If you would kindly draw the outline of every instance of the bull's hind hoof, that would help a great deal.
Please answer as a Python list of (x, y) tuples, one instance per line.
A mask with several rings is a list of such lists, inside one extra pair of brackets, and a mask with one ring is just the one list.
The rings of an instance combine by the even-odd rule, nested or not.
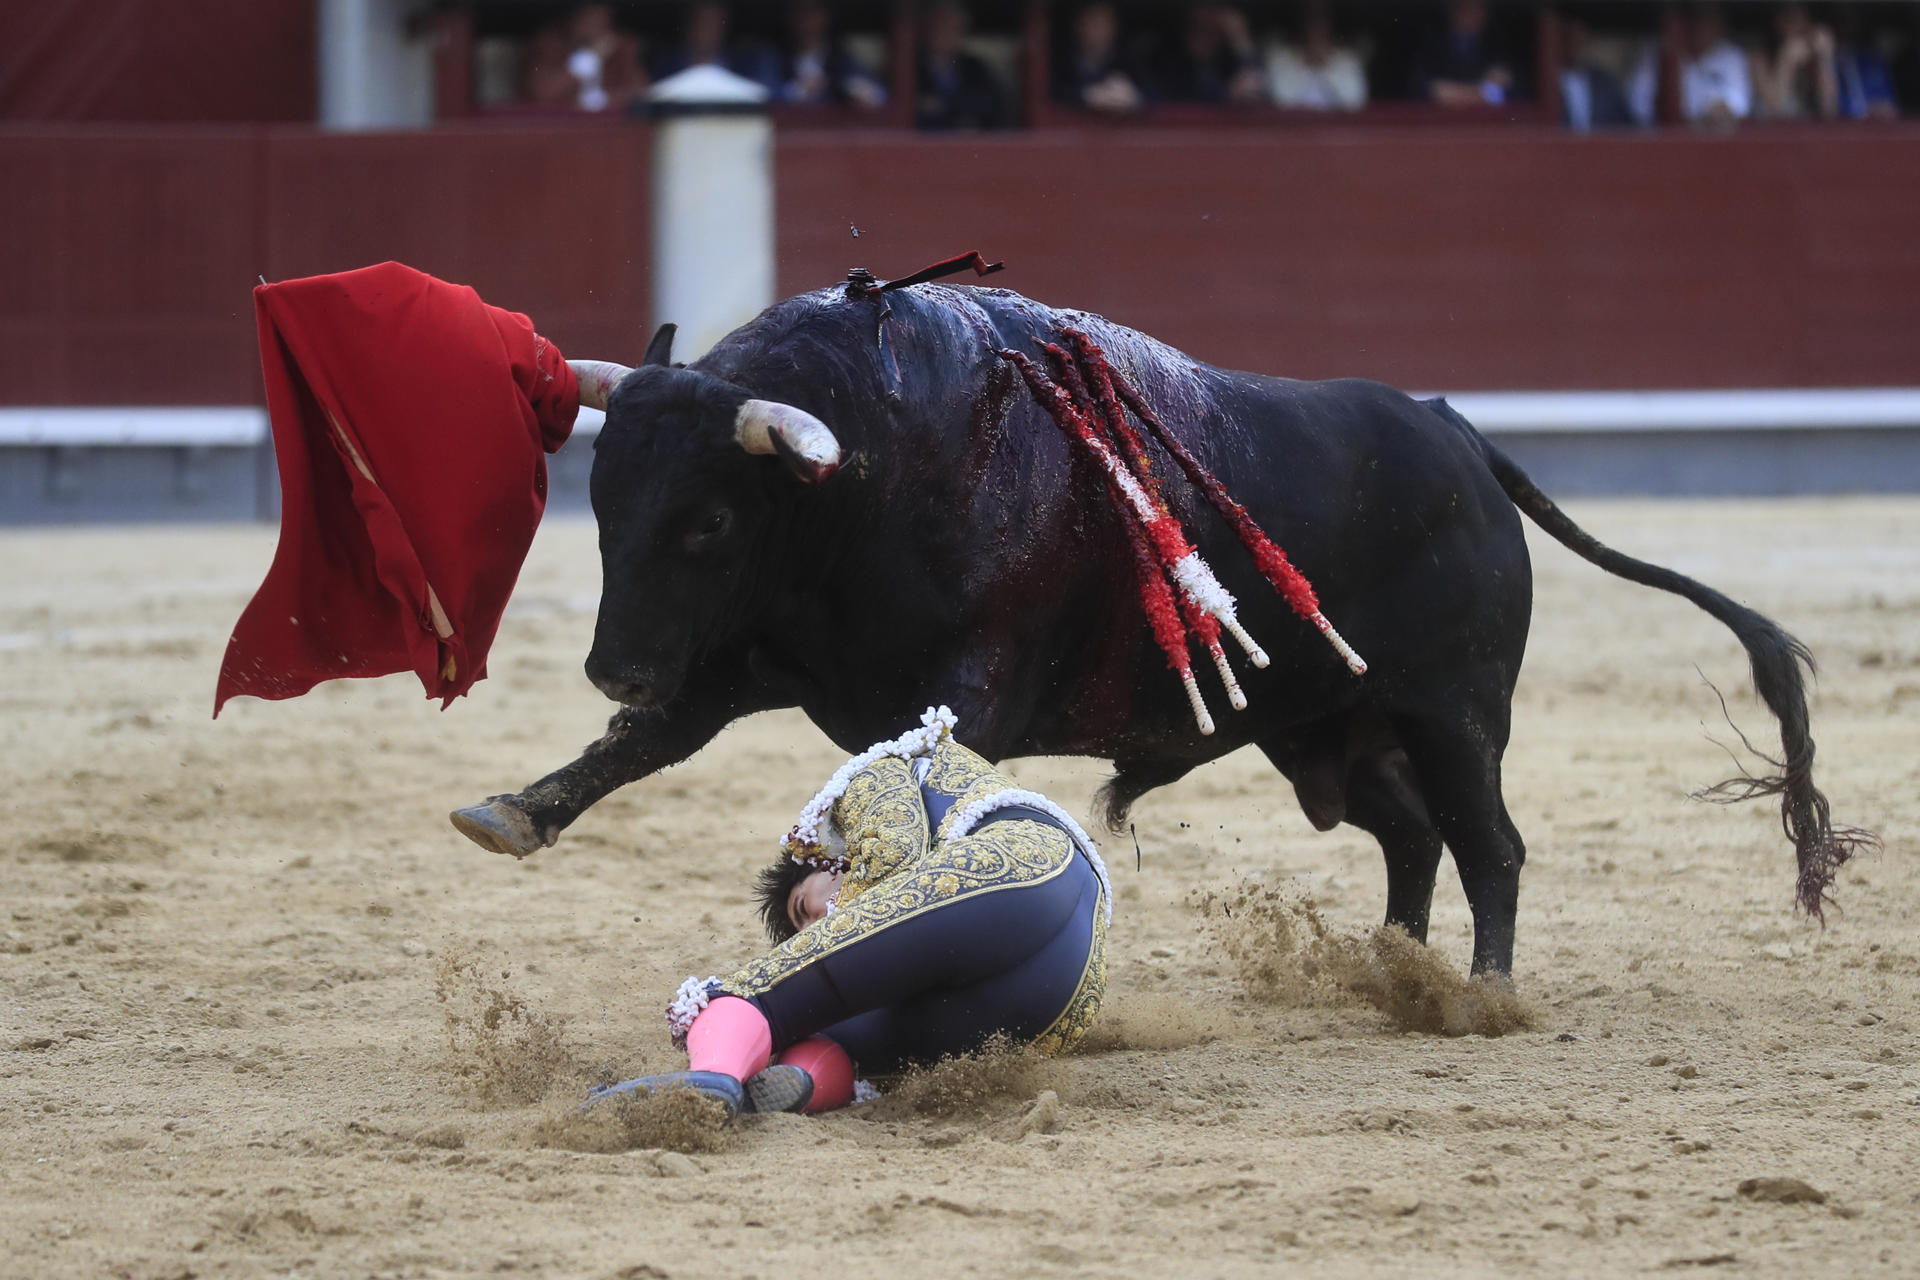
[(494, 797), (483, 803), (458, 809), (449, 815), (452, 825), (462, 834), (482, 848), (521, 859), (553, 843), (543, 838), (530, 819), (509, 797)]

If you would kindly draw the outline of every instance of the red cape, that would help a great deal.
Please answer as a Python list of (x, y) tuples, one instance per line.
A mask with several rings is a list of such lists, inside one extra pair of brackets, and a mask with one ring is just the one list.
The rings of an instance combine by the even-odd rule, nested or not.
[(236, 626), (219, 675), (215, 711), (236, 694), (284, 700), (327, 680), (414, 671), (443, 706), (485, 676), (485, 658), (547, 499), (544, 454), (558, 449), (571, 432), (579, 403), (576, 378), (558, 350), (536, 333), (526, 316), (486, 305), (474, 291), (390, 262), (369, 268), (255, 287), (259, 345), (282, 492), (281, 537), (268, 575)]

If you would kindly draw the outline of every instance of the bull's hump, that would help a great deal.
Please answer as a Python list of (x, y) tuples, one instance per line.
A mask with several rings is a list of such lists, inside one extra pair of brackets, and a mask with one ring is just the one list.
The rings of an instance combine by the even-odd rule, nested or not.
[(1230, 376), (1153, 337), (1092, 312), (1050, 306), (1009, 288), (941, 282), (915, 284), (885, 295), (852, 295), (843, 283), (785, 299), (730, 336), (695, 367), (741, 364), (756, 360), (797, 330), (823, 323), (837, 329), (859, 311), (861, 323), (847, 327), (845, 337), (865, 347), (872, 343), (881, 310), (890, 300), (901, 314), (895, 318), (911, 323), (911, 313), (920, 312), (923, 320), (944, 312), (947, 340), (980, 344), (975, 356), (982, 368), (992, 364), (999, 348), (1011, 348), (1038, 357), (1044, 343), (1064, 343), (1065, 329), (1085, 331), (1106, 353), (1110, 362), (1173, 424), (1207, 419), (1216, 408), (1213, 385), (1221, 376)]

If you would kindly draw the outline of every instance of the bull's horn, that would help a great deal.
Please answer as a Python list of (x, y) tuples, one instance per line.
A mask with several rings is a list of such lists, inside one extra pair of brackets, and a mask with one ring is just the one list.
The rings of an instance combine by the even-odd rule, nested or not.
[(654, 366), (668, 366), (672, 364), (672, 348), (678, 325), (671, 323), (663, 323), (657, 330), (649, 344), (643, 357), (643, 365)]
[(575, 374), (579, 385), (579, 401), (582, 406), (604, 411), (616, 386), (632, 370), (626, 366), (610, 362), (587, 360), (571, 360), (567, 362)]
[(745, 451), (756, 454), (779, 454), (802, 479), (815, 483), (831, 475), (842, 463), (842, 450), (831, 429), (818, 418), (789, 404), (750, 398), (742, 404), (736, 416), (736, 440)]

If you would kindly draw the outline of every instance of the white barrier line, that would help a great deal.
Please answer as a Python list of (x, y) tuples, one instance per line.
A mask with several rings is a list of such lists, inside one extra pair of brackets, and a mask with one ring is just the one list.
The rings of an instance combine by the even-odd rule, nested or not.
[[(1490, 432), (1645, 432), (1687, 430), (1891, 429), (1920, 427), (1920, 387), (1906, 388), (1776, 389), (1636, 392), (1532, 392), (1516, 391), (1444, 393), (1449, 403), (1479, 429)], [(266, 442), (269, 432), (266, 410), (249, 405), (169, 408), (0, 407), (0, 446), (47, 446), (246, 447)], [(582, 408), (572, 434), (590, 440), (603, 428), (604, 413)]]
[(598, 434), (604, 425), (605, 413), (600, 410), (582, 407), (578, 413), (572, 434), (574, 438), (590, 439)]
[(1861, 388), (1857, 389), (1769, 389), (1638, 392), (1465, 392), (1445, 394), (1449, 404), (1484, 432), (1627, 432), (1822, 429), (1891, 429), (1920, 427), (1920, 388)]
[[(1690, 430), (1889, 429), (1920, 427), (1920, 387), (1912, 388), (1797, 389), (1634, 392), (1444, 392), (1449, 403), (1479, 429), (1490, 432), (1646, 432)], [(590, 438), (601, 430), (605, 414), (583, 408), (574, 429), (575, 437)], [(1428, 398), (1437, 393), (1421, 392), (1418, 398)]]
[(206, 407), (0, 407), (0, 446), (44, 446), (245, 447), (264, 443), (270, 431), (266, 409), (254, 406), (210, 406)]

